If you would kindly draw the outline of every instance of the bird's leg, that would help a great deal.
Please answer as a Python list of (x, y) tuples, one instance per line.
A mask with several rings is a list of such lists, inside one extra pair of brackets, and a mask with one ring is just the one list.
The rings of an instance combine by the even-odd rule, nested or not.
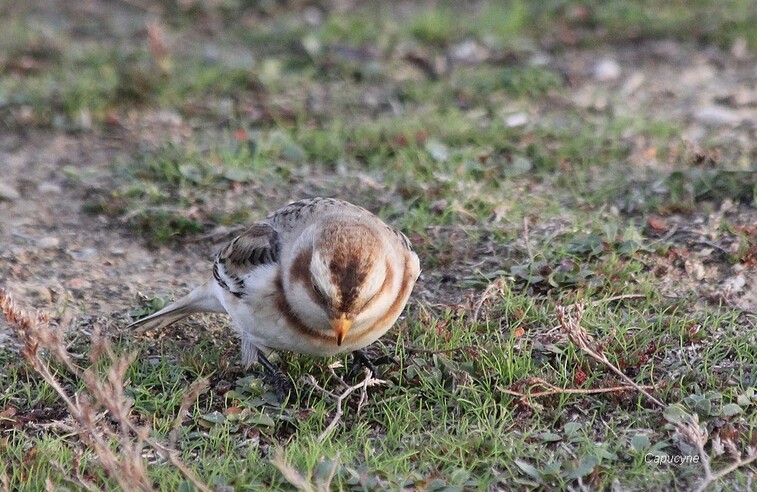
[(258, 351), (257, 358), (263, 368), (264, 375), (263, 380), (264, 382), (273, 386), (275, 392), (279, 400), (283, 402), (293, 393), (293, 386), (287, 377), (280, 369), (275, 366), (264, 356), (262, 352)]
[(348, 375), (350, 379), (354, 378), (363, 367), (368, 368), (372, 373), (373, 377), (379, 377), (379, 371), (377, 366), (391, 363), (394, 364), (398, 364), (398, 361), (393, 357), (389, 355), (383, 355), (371, 360), (364, 350), (360, 349), (352, 352), (353, 360)]

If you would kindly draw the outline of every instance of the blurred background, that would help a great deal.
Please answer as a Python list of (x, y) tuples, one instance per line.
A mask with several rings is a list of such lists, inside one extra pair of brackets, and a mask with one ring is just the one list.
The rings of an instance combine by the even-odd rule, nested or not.
[(471, 275), (470, 264), (499, 271), (502, 258), (520, 254), (504, 244), (517, 240), (527, 217), (554, 233), (561, 230), (559, 210), (610, 212), (622, 222), (639, 222), (647, 213), (704, 212), (724, 206), (744, 223), (753, 223), (757, 118), (757, 12), (752, 1), (504, 1), (500, 2), (210, 1), (7, 1), (0, 3), (0, 195), (5, 202), (0, 227), (7, 241), (21, 240), (42, 250), (59, 248), (64, 237), (89, 244), (75, 247), (99, 255), (97, 227), (126, 234), (107, 239), (105, 247), (127, 256), (136, 235), (150, 249), (186, 236), (220, 235), (293, 199), (320, 194), (334, 195), (363, 204), (408, 232), (443, 280)]
[[(642, 458), (650, 449), (682, 454), (695, 452), (635, 392), (528, 399), (523, 395), (538, 377), (558, 388), (608, 388), (621, 383), (571, 347), (557, 325), (555, 307), (588, 300), (585, 323), (618, 366), (641, 384), (660, 384), (652, 391), (667, 403), (682, 402), (721, 440), (755, 445), (755, 313), (757, 309), (757, 5), (754, 0), (506, 1), (0, 0), (0, 283), (24, 305), (45, 310), (68, 334), (72, 352), (87, 353), (93, 326), (112, 333), (208, 278), (213, 250), (249, 223), (294, 200), (315, 195), (335, 196), (361, 204), (408, 234), (424, 268), (405, 316), (376, 349), (392, 354), (404, 364), (386, 369), (390, 385), (347, 409), (343, 434), (323, 443), (314, 440), (334, 411), (334, 402), (317, 392), (285, 410), (266, 400), (263, 385), (238, 364), (238, 344), (221, 318), (194, 320), (153, 339), (121, 334), (116, 346), (141, 353), (128, 376), (134, 416), (162, 431), (181, 426), (181, 455), (220, 490), (283, 487), (284, 477), (269, 463), (278, 445), (301, 471), (324, 473), (323, 458), (334, 459), (339, 486), (397, 490), (410, 483), (423, 490), (467, 490), (502, 487), (584, 488), (579, 479), (597, 489), (692, 489), (703, 473), (700, 465), (650, 467)], [(0, 320), (0, 451), (0, 476), (10, 476), (10, 488), (40, 490), (47, 474), (66, 484), (79, 468), (104, 490), (113, 487), (93, 459), (77, 461), (82, 444), (57, 423), (67, 417), (56, 395), (24, 364), (4, 321)], [(295, 381), (311, 374), (335, 387), (324, 361), (281, 355)], [(199, 377), (211, 378), (210, 389), (192, 406), (189, 420), (176, 419), (180, 392)], [(165, 462), (151, 463), (151, 477), (175, 491), (183, 478)], [(725, 487), (749, 489), (754, 473), (742, 468)], [(737, 453), (720, 445), (719, 467)]]

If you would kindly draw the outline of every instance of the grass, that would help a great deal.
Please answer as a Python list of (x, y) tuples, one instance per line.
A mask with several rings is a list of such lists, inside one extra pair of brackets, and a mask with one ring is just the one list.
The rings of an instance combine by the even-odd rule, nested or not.
[[(342, 391), (346, 357), (326, 360), (280, 353), (277, 362), (297, 384), (299, 399), (280, 404), (256, 372), (240, 367), (237, 343), (222, 317), (202, 317), (150, 337), (110, 330), (116, 354), (138, 353), (123, 377), (130, 418), (179, 451), (178, 455), (208, 486), (222, 490), (292, 489), (399, 490), (567, 489), (693, 489), (733, 462), (740, 466), (718, 482), (726, 489), (749, 488), (755, 465), (739, 462), (753, 453), (757, 424), (755, 316), (722, 286), (755, 266), (756, 258), (754, 148), (692, 148), (681, 140), (687, 123), (662, 114), (621, 113), (574, 103), (574, 83), (563, 75), (560, 56), (657, 39), (730, 47), (741, 37), (754, 49), (755, 19), (748, 2), (637, 2), (578, 3), (480, 2), (464, 17), (451, 1), (400, 7), (362, 5), (341, 13), (310, 3), (322, 20), (307, 22), (297, 8), (276, 3), (150, 3), (163, 9), (152, 28), (93, 39), (67, 32), (54, 22), (46, 29), (23, 29), (25, 19), (44, 19), (35, 4), (3, 6), (0, 70), (0, 119), (9, 130), (70, 132), (123, 142), (127, 151), (92, 180), (83, 164), (66, 167), (66, 185), (86, 196), (82, 212), (155, 248), (174, 248), (199, 265), (200, 250), (179, 249), (222, 226), (233, 227), (256, 219), (297, 195), (335, 195), (361, 203), (410, 235), (425, 271), (403, 320), (372, 350), (395, 358), (361, 402), (362, 388), (344, 399), (344, 414), (333, 432), (319, 439), (338, 411), (335, 398), (312, 386), (309, 377), (338, 396)], [(119, 482), (80, 436), (58, 395), (16, 350), (3, 345), (0, 356), (0, 484), (8, 490), (93, 485), (108, 490)], [(558, 318), (558, 307), (587, 303), (581, 324), (610, 363), (667, 405), (661, 409), (637, 390), (604, 391), (627, 383), (569, 339)], [(176, 465), (145, 444), (143, 454), (149, 483), (161, 490), (193, 490)], [(68, 348), (81, 368), (90, 365), (89, 325), (74, 322)], [(445, 65), (449, 50), (469, 40), (493, 54), (487, 61)], [(44, 358), (69, 394), (86, 394), (91, 388), (48, 353)], [(650, 463), (650, 454), (712, 459), (711, 470), (700, 462)], [(209, 382), (178, 418), (188, 386), (202, 377)], [(138, 317), (161, 306), (163, 298), (150, 298), (130, 314)], [(139, 287), (165, 297), (180, 294), (165, 284)], [(559, 62), (534, 64), (530, 56), (544, 49)], [(108, 441), (121, 455), (134, 433)], [(161, 129), (151, 118), (162, 113), (178, 122)], [(685, 425), (708, 432), (701, 443), (684, 432)], [(94, 357), (99, 376), (108, 377), (108, 362)], [(64, 9), (59, 16), (76, 20), (76, 12)], [(119, 327), (131, 316), (116, 313)], [(533, 397), (550, 386), (561, 390)], [(213, 41), (214, 51), (196, 40)]]
[[(371, 400), (358, 415), (350, 404), (346, 413), (348, 425), (322, 444), (315, 439), (333, 413), (333, 401), (303, 387), (298, 405), (282, 407), (273, 401), (260, 382), (223, 363), (234, 342), (222, 342), (226, 347), (199, 346), (177, 351), (173, 342), (151, 349), (161, 357), (143, 355), (129, 370), (127, 394), (133, 399), (133, 415), (148, 418), (156, 436), (166, 436), (172, 427), (184, 388), (200, 375), (233, 387), (222, 396), (213, 390), (199, 398), (179, 432), (182, 455), (210, 483), (241, 488), (257, 483), (273, 487), (284, 486), (280, 476), (268, 464), (265, 449), (284, 447), (287, 459), (302, 471), (316, 473), (325, 457), (337, 467), (333, 485), (348, 488), (354, 483), (373, 483), (380, 488), (396, 488), (408, 483), (480, 488), (497, 483), (565, 487), (579, 475), (599, 489), (619, 480), (630, 485), (641, 479), (662, 485), (671, 479), (669, 468), (651, 469), (640, 455), (652, 446), (636, 436), (645, 436), (660, 451), (675, 449), (660, 421), (660, 415), (632, 392), (596, 397), (559, 395), (525, 403), (502, 393), (501, 388), (516, 388), (529, 378), (540, 377), (559, 387), (605, 387), (617, 384), (612, 375), (592, 364), (565, 341), (551, 340), (543, 326), (555, 318), (549, 304), (506, 288), (492, 302), (492, 320), (474, 322), (450, 311), (428, 322), (428, 312), (410, 318), (396, 339), (386, 342), (400, 364), (384, 376), (389, 382), (371, 393)], [(604, 302), (587, 311), (585, 320), (614, 363), (642, 382), (668, 382), (657, 394), (669, 402), (682, 401), (688, 411), (698, 413), (705, 422), (719, 422), (716, 432), (749, 433), (756, 423), (746, 414), (723, 415), (724, 406), (735, 404), (751, 387), (743, 372), (745, 365), (757, 355), (733, 312), (671, 316), (666, 310), (650, 322), (656, 294), (650, 293), (635, 306), (611, 309)], [(325, 385), (334, 384), (319, 360), (289, 356), (285, 358), (291, 375), (312, 374)], [(54, 456), (63, 462), (78, 446), (63, 436), (34, 443), (37, 456)], [(150, 467), (151, 479), (168, 490), (179, 486), (184, 479), (166, 463)], [(5, 444), (13, 461), (20, 465), (25, 447), (24, 433), (13, 433)], [(702, 326), (723, 341), (703, 346), (691, 332), (692, 325)], [(698, 466), (675, 468), (679, 483), (689, 483), (698, 475)], [(682, 365), (674, 352), (688, 348), (698, 355)], [(505, 316), (518, 321), (503, 328), (500, 320)], [(164, 355), (182, 352), (177, 364)], [(754, 403), (742, 404), (739, 412), (748, 412)], [(22, 397), (9, 394), (10, 402), (20, 402)], [(43, 466), (41, 477), (55, 472)], [(730, 381), (735, 379), (745, 383), (733, 387)], [(731, 369), (721, 365), (732, 360)], [(526, 335), (513, 335), (521, 328)]]

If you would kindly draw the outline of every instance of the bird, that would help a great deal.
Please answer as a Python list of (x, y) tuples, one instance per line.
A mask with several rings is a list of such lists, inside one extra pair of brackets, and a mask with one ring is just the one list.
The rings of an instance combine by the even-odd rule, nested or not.
[(166, 327), (196, 312), (228, 313), (233, 328), (240, 335), (242, 360), (246, 368), (259, 361), (268, 377), (287, 394), (292, 387), (267, 358), (273, 350), (327, 357), (351, 351), (357, 362), (363, 362), (376, 371), (362, 349), (380, 338), (393, 326), (405, 307), (421, 271), (419, 258), (407, 236), (364, 208), (336, 198), (316, 197), (293, 202), (253, 224), (223, 247), (214, 259), (211, 278), (188, 294), (155, 313), (131, 324), (130, 328), (140, 327), (139, 332)]

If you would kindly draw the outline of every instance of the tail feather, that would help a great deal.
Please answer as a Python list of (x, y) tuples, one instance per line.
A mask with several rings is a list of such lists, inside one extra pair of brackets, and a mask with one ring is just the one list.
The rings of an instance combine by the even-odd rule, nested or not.
[(242, 339), (241, 349), (242, 355), (242, 361), (245, 368), (248, 369), (250, 366), (258, 361), (258, 353), (259, 349), (251, 340), (244, 336), (244, 334), (240, 334)]
[(133, 328), (140, 327), (136, 333), (142, 333), (154, 329), (161, 329), (174, 323), (194, 313), (205, 312), (225, 313), (226, 312), (222, 305), (217, 298), (213, 290), (213, 281), (211, 280), (196, 288), (188, 294), (157, 312), (130, 324), (127, 328)]

